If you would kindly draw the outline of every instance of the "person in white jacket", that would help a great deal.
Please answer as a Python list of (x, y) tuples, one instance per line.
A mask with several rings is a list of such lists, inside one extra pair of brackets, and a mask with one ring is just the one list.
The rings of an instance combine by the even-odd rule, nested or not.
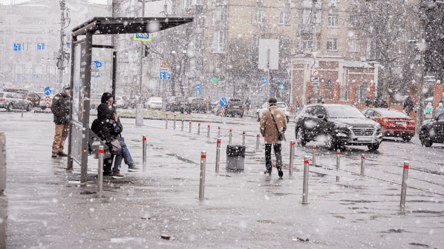
[[(444, 107), (442, 102), (441, 101), (438, 105), (438, 106), (435, 112), (435, 117), (437, 117), (441, 115), (443, 112), (444, 114)], [(439, 120), (444, 120), (444, 115), (440, 117)]]

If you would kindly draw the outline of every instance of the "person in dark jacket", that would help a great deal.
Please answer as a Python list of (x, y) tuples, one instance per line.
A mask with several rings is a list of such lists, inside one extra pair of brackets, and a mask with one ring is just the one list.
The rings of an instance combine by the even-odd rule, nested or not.
[[(98, 118), (99, 122), (97, 131), (100, 138), (105, 141), (110, 151), (113, 156), (109, 161), (105, 163), (104, 170), (104, 175), (109, 175), (115, 178), (121, 178), (124, 176), (120, 174), (120, 167), (123, 156), (122, 149), (118, 140), (117, 139), (122, 130), (121, 123), (117, 122), (118, 118), (114, 115), (112, 106), (106, 103), (101, 103), (98, 108)], [(114, 167), (111, 172), (111, 167), (112, 161), (115, 157)]]
[(52, 157), (56, 158), (60, 156), (65, 157), (68, 155), (63, 152), (64, 148), (64, 143), (68, 135), (69, 129), (69, 123), (70, 89), (70, 85), (63, 86), (63, 91), (55, 95), (52, 101), (51, 110), (54, 116), (53, 120), (55, 124), (55, 132), (53, 144), (52, 149)]
[(414, 109), (414, 104), (410, 97), (411, 96), (407, 97), (404, 103), (403, 108), (403, 109), (408, 116), (410, 116), (410, 112)]
[(370, 108), (372, 106), (372, 102), (368, 96), (365, 101), (365, 104), (366, 108)]
[(386, 100), (382, 100), (380, 106), (382, 108), (388, 108), (388, 104)]

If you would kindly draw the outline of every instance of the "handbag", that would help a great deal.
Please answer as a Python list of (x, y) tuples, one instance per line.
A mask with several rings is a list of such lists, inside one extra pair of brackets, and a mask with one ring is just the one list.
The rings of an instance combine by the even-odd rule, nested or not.
[(112, 150), (113, 151), (117, 151), (121, 149), (121, 147), (120, 143), (118, 139), (116, 139), (111, 142)]
[(278, 141), (286, 141), (285, 133), (281, 133), (279, 130), (277, 125), (273, 114), (272, 113), (271, 109), (269, 109), (269, 111), (271, 115), (276, 129), (278, 133)]

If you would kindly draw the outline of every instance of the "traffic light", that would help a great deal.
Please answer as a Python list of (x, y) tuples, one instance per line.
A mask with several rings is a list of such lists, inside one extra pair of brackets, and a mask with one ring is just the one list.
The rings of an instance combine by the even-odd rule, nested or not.
[(146, 45), (144, 45), (145, 49), (144, 50), (144, 56), (147, 57), (149, 55), (150, 51), (149, 52), (150, 48), (150, 47)]

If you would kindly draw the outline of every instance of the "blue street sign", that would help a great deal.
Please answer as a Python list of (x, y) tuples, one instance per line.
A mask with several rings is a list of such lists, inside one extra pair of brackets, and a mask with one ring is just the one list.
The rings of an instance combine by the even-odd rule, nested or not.
[(19, 43), (14, 43), (14, 51), (21, 51), (21, 44)]
[(200, 77), (197, 77), (197, 81), (200, 81)]
[(98, 61), (94, 61), (95, 65), (95, 68), (99, 68), (102, 67), (102, 63)]
[(160, 80), (170, 80), (171, 78), (171, 73), (165, 72), (160, 72)]
[(52, 91), (51, 92), (50, 87), (46, 87), (44, 90), (45, 95), (49, 96), (50, 95)]
[(167, 80), (170, 80), (171, 78), (171, 73), (167, 73)]
[(70, 50), (71, 48), (71, 43), (67, 43), (67, 46)]
[(227, 99), (224, 97), (223, 96), (220, 100), (220, 106), (222, 107), (226, 107), (228, 103)]
[(37, 50), (44, 50), (45, 48), (45, 43), (37, 43)]
[(33, 74), (32, 77), (35, 78), (39, 78), (38, 74)]
[(268, 78), (263, 77), (261, 80), (261, 81), (262, 84), (266, 84), (268, 80), (266, 79)]
[(270, 88), (270, 98), (274, 98), (275, 96), (275, 92), (273, 88)]
[(196, 95), (200, 95), (201, 94), (201, 90), (200, 89), (196, 89), (195, 93), (196, 91)]
[(201, 85), (200, 87), (200, 84), (196, 84), (196, 89), (200, 89)]

